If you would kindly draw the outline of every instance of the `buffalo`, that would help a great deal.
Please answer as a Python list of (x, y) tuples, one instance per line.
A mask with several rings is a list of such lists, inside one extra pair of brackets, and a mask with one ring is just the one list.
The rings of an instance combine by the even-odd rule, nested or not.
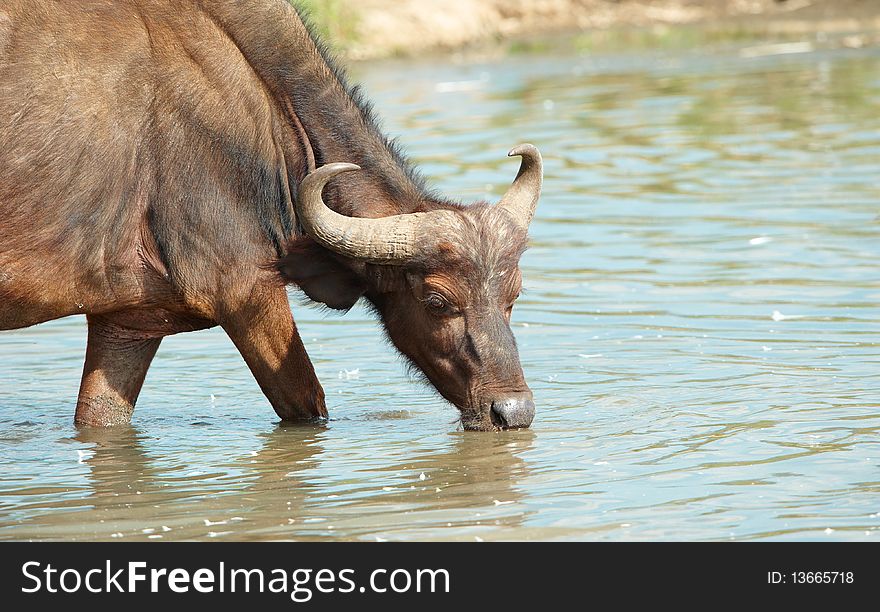
[(75, 416), (78, 426), (105, 426), (129, 422), (148, 368), (164, 336), (220, 325), (234, 343), (279, 417), (289, 421), (327, 418), (324, 394), (294, 323), (285, 286), (296, 285), (310, 300), (344, 312), (363, 298), (375, 311), (391, 342), (460, 413), (463, 428), (477, 430), (529, 427), (535, 410), (509, 321), (522, 284), (519, 263), (542, 186), (542, 160), (534, 145), (519, 145), (509, 155), (522, 157), (519, 172), (499, 204), (453, 202), (432, 191), (397, 146), (382, 133), (371, 106), (346, 77), (297, 10), (283, 0), (0, 0), (0, 331), (84, 313), (88, 324), (87, 350)]

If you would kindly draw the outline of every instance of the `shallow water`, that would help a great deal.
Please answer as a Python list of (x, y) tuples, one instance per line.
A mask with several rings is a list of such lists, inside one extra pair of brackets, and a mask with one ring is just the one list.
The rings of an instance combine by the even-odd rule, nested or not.
[(540, 146), (546, 159), (546, 186), (523, 263), (526, 290), (514, 314), (515, 330), (539, 410), (532, 430), (490, 434), (457, 431), (456, 411), (410, 379), (365, 310), (338, 317), (294, 303), (297, 319), (327, 393), (332, 419), (326, 427), (281, 427), (231, 343), (217, 330), (166, 338), (148, 377), (131, 427), (79, 432), (71, 425), (85, 341), (84, 321), (78, 317), (0, 336), (0, 539), (459, 539), (877, 539), (880, 535), (880, 184), (880, 50), (811, 51), (792, 53), (735, 49), (624, 55), (515, 57), (481, 64), (451, 65), (447, 60), (362, 65), (356, 69), (392, 134), (398, 134), (425, 172), (448, 194), (469, 199), (500, 195), (515, 173), (516, 162), (503, 157), (509, 147), (526, 139)]

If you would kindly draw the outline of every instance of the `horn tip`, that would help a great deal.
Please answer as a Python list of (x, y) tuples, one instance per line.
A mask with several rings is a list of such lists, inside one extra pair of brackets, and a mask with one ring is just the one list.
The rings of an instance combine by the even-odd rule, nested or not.
[(329, 163), (318, 168), (310, 171), (303, 180), (302, 187), (319, 185), (323, 188), (324, 185), (338, 175), (349, 171), (360, 170), (360, 166), (351, 163), (343, 162), (336, 162), (334, 163)]
[(333, 163), (329, 163), (318, 169), (328, 172), (336, 173), (343, 172), (359, 170), (362, 168), (359, 165), (351, 163), (345, 162), (337, 162)]
[(512, 149), (508, 152), (508, 156), (511, 157), (515, 156), (532, 155), (538, 154), (538, 150), (533, 144), (529, 143), (525, 143), (517, 146)]

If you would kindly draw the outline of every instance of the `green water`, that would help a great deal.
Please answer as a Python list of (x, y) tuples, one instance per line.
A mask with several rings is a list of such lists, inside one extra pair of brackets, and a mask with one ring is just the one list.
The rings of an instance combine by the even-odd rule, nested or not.
[(546, 156), (546, 187), (522, 264), (526, 290), (514, 313), (514, 328), (539, 411), (531, 430), (490, 434), (458, 431), (456, 410), (410, 379), (364, 309), (341, 317), (308, 308), (293, 293), (294, 312), (327, 393), (332, 418), (326, 427), (281, 427), (231, 343), (217, 330), (168, 338), (149, 375), (131, 427), (79, 433), (71, 424), (85, 341), (84, 320), (74, 318), (0, 335), (0, 539), (452, 539), (880, 539), (880, 106), (880, 50), (812, 50), (802, 47), (600, 55), (532, 55), (463, 66), (443, 59), (358, 65), (354, 76), (365, 84), (391, 134), (398, 134), (421, 167), (446, 193), (469, 200), (501, 195), (516, 171), (506, 149), (524, 140), (536, 143)]

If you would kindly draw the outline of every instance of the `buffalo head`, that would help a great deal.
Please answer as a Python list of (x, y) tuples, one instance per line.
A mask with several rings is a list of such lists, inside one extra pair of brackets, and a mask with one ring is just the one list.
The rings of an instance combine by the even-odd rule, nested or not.
[(382, 319), (390, 340), (444, 397), (459, 408), (464, 429), (482, 430), (529, 427), (535, 410), (532, 393), (526, 384), (510, 324), (511, 312), (522, 287), (518, 262), (526, 246), (528, 228), (537, 204), (542, 184), (542, 159), (536, 147), (526, 144), (513, 149), (508, 155), (523, 157), (519, 173), (498, 206), (481, 203), (468, 206), (437, 203), (420, 212), (377, 218), (352, 217), (336, 213), (322, 201), (322, 190), (338, 174), (360, 169), (352, 163), (332, 163), (312, 171), (300, 184), (297, 200), (298, 217), (309, 239), (346, 264), (345, 281), (355, 289), (341, 300), (327, 278), (309, 279), (293, 270), (287, 277), (300, 285), (310, 297), (336, 307), (347, 307), (362, 295), (368, 299)]

